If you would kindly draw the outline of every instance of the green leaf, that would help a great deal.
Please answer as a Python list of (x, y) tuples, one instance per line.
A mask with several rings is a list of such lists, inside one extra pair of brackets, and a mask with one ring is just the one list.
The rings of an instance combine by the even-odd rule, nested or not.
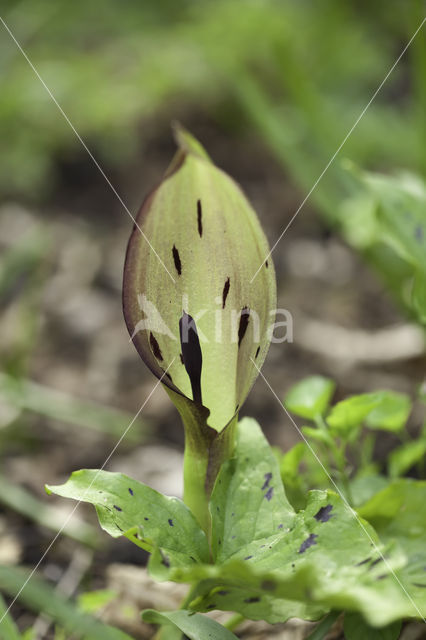
[(353, 613), (346, 613), (344, 620), (344, 632), (346, 640), (397, 640), (400, 635), (402, 623), (399, 621), (380, 629), (374, 629), (365, 622), (359, 614)]
[(380, 404), (382, 400), (380, 392), (372, 392), (353, 396), (335, 404), (331, 410), (327, 418), (327, 423), (334, 432), (341, 434), (348, 434), (362, 423), (367, 416), (374, 408)]
[(80, 610), (86, 613), (97, 613), (104, 607), (115, 599), (117, 598), (117, 592), (107, 589), (100, 589), (93, 591), (85, 592), (78, 595), (77, 601)]
[(390, 480), (385, 476), (377, 474), (358, 474), (354, 479), (350, 481), (350, 492), (354, 506), (357, 507), (363, 504), (381, 490), (388, 486)]
[(220, 562), (255, 540), (262, 539), (274, 533), (282, 526), (290, 527), (295, 517), (294, 511), (286, 497), (280, 475), (279, 465), (272, 450), (263, 436), (256, 421), (250, 418), (245, 418), (239, 424), (236, 444), (238, 455), (223, 465), (218, 477), (212, 494), (210, 508), (212, 516), (212, 549), (216, 562)]
[(387, 243), (408, 262), (426, 272), (426, 252), (425, 248), (426, 238), (426, 191), (424, 183), (419, 182), (414, 188), (406, 188), (402, 181), (395, 177), (375, 176), (370, 175), (367, 180), (378, 198), (379, 207), (378, 214), (382, 239)]
[(389, 475), (393, 478), (401, 476), (408, 472), (412, 467), (425, 458), (426, 454), (426, 439), (421, 439), (408, 442), (393, 450), (390, 454), (388, 459)]
[[(407, 557), (390, 543), (384, 548), (371, 526), (364, 520), (355, 519), (354, 512), (332, 491), (310, 491), (305, 511), (295, 514), (284, 496), (277, 477), (273, 452), (269, 452), (262, 432), (253, 420), (243, 420), (239, 425), (235, 459), (226, 464), (219, 475), (212, 495), (213, 547), (217, 564), (182, 567), (170, 571), (169, 578), (179, 582), (191, 582), (195, 588), (194, 598), (188, 607), (201, 611), (216, 609), (235, 611), (251, 619), (263, 619), (271, 623), (280, 622), (294, 616), (312, 620), (320, 619), (330, 609), (360, 611), (371, 625), (382, 626), (400, 618), (420, 615), (392, 573), (396, 571), (400, 581)], [(419, 610), (426, 613), (426, 599), (418, 603)], [(405, 580), (404, 587), (410, 594), (411, 587)], [(268, 499), (265, 495), (272, 486), (273, 490)]]
[(381, 401), (367, 414), (365, 421), (366, 425), (372, 428), (393, 431), (398, 431), (403, 428), (411, 411), (411, 401), (408, 395), (392, 391), (382, 391), (377, 394)]
[(332, 380), (322, 376), (316, 375), (304, 379), (292, 387), (286, 395), (284, 401), (285, 407), (292, 412), (304, 418), (313, 420), (318, 416), (324, 414), (328, 406), (335, 389), (335, 384)]
[(145, 622), (162, 625), (171, 625), (178, 629), (187, 636), (191, 640), (236, 640), (236, 636), (230, 631), (215, 621), (203, 615), (184, 610), (169, 612), (158, 612), (154, 610), (147, 610), (143, 612), (142, 617)]
[(412, 305), (416, 313), (418, 318), (421, 323), (426, 324), (426, 276), (424, 271), (418, 270), (415, 276), (413, 281), (412, 296)]
[(386, 488), (379, 492), (358, 510), (361, 516), (369, 520), (377, 530), (381, 538), (386, 542), (392, 543), (397, 542), (407, 557), (407, 562), (400, 574), (401, 580), (413, 599), (418, 608), (426, 613), (426, 548), (425, 544), (426, 536), (426, 511), (424, 507), (426, 503), (426, 481), (418, 481), (406, 478), (396, 480)]
[(36, 613), (42, 612), (49, 618), (67, 630), (68, 634), (86, 640), (132, 640), (127, 634), (80, 611), (66, 598), (60, 594), (44, 580), (28, 571), (9, 566), (0, 566), (0, 589), (12, 597), (16, 596), (21, 603)]
[(122, 474), (95, 470), (81, 470), (73, 473), (65, 484), (58, 486), (46, 486), (47, 492), (93, 504), (96, 508), (101, 527), (113, 537), (124, 535), (137, 545), (152, 553), (149, 565), (151, 573), (161, 580), (169, 567), (183, 566), (209, 561), (209, 552), (206, 536), (200, 528), (191, 512), (181, 500), (164, 496), (151, 488)]
[(306, 504), (306, 495), (305, 484), (306, 474), (300, 473), (299, 468), (300, 464), (307, 454), (311, 455), (305, 442), (299, 442), (283, 455), (280, 464), (280, 471), (282, 480), (289, 500), (296, 510), (303, 508)]
[(325, 444), (329, 444), (331, 436), (328, 432), (322, 429), (313, 428), (313, 427), (304, 426), (300, 429), (309, 441), (309, 439)]
[(13, 619), (8, 610), (5, 601), (0, 593), (0, 637), (4, 640), (22, 640), (22, 637)]

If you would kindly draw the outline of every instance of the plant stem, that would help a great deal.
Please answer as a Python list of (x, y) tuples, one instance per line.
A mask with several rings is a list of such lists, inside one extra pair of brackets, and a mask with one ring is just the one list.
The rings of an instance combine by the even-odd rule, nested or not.
[(244, 620), (245, 622), (245, 618), (243, 615), (239, 614), (234, 614), (224, 623), (223, 624), (224, 627), (231, 631), (238, 627)]
[(339, 616), (341, 612), (337, 611), (332, 611), (325, 617), (321, 621), (314, 630), (305, 640), (323, 640)]

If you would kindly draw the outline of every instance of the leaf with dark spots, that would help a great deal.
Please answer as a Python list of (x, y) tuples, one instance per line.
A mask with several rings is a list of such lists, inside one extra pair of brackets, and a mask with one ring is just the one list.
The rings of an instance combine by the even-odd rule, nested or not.
[(424, 237), (424, 233), (423, 228), (419, 225), (418, 224), (415, 228), (415, 239), (420, 243), (422, 242)]
[(260, 351), (260, 346), (258, 346), (255, 354), (255, 358), (256, 360), (258, 356)]
[(224, 285), (222, 295), (222, 308), (224, 309), (226, 304), (226, 300), (230, 289), (230, 278), (228, 277)]
[(149, 521), (149, 518), (148, 517), (144, 517), (144, 518), (145, 521)]
[(201, 201), (199, 198), (197, 201), (197, 214), (198, 232), (200, 237), (202, 237), (203, 230), (202, 221), (202, 210)]
[(273, 475), (271, 472), (268, 472), (264, 474), (264, 478), (265, 480), (263, 485), (260, 490), (264, 490), (268, 488)]
[(172, 251), (174, 263), (177, 272), (179, 276), (181, 275), (182, 271), (182, 267), (179, 252), (175, 245), (173, 245)]
[(412, 583), (412, 585), (418, 588), (426, 588), (426, 584), (418, 583)]
[(152, 333), (151, 331), (150, 333), (150, 338), (149, 336), (150, 345), (154, 355), (158, 360), (163, 361), (163, 356), (160, 348), (158, 342)]
[(249, 604), (251, 603), (255, 603), (260, 602), (260, 597), (252, 597), (245, 599), (244, 602)]
[(267, 492), (264, 496), (264, 497), (268, 502), (272, 499), (273, 495), (274, 489), (273, 487), (270, 487)]
[(244, 560), (248, 560), (253, 558), (253, 555), (250, 555), (246, 557), (245, 556)]
[(130, 488), (128, 488), (128, 491), (131, 496), (135, 495), (134, 494), (133, 490)]
[(113, 507), (118, 511), (123, 511), (121, 510), (123, 509), (118, 506), (114, 504)]
[(269, 266), (268, 260), (266, 260), (265, 263), (265, 267), (268, 268)]
[(278, 529), (280, 530), (283, 529), (283, 525), (284, 526), (282, 523), (278, 525)]
[(220, 590), (216, 593), (219, 595), (224, 597), (228, 595), (230, 592), (227, 590)]
[(202, 354), (198, 334), (194, 319), (188, 314), (184, 312), (179, 322), (180, 337), (182, 354), (185, 368), (190, 379), (194, 403), (202, 404), (201, 382), (202, 360)]
[(247, 307), (243, 307), (241, 311), (239, 326), (238, 333), (238, 347), (240, 347), (242, 341), (246, 333), (248, 327), (250, 316), (250, 309)]
[(319, 536), (316, 534), (310, 534), (306, 540), (302, 543), (298, 551), (299, 555), (300, 554), (304, 553), (307, 549), (316, 544), (317, 544), (316, 540)]
[(325, 506), (320, 508), (318, 512), (314, 515), (314, 518), (318, 521), (324, 523), (330, 520), (333, 516), (331, 513), (333, 506), (329, 504)]
[(173, 527), (174, 526), (173, 521), (172, 519), (168, 519), (168, 522), (169, 526)]

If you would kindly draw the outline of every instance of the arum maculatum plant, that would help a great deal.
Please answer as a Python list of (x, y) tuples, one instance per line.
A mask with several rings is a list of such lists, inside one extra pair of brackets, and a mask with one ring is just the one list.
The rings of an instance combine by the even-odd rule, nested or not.
[[(276, 289), (274, 269), (270, 260), (266, 260), (261, 271), (251, 284), (251, 278), (270, 250), (255, 212), (237, 184), (213, 164), (199, 143), (187, 132), (179, 128), (175, 131), (179, 149), (161, 184), (145, 199), (129, 242), (124, 271), (123, 306), (127, 327), (140, 356), (162, 383), (181, 414), (185, 430), (184, 499), (204, 527), (208, 527), (207, 501), (221, 463), (232, 453), (238, 413), (266, 356), (270, 341), (270, 327), (276, 307)], [(205, 493), (200, 493), (200, 486), (205, 486)]]
[[(102, 528), (114, 537), (123, 536), (151, 554), (147, 568), (154, 579), (188, 583), (191, 587), (179, 612), (143, 612), (145, 621), (162, 625), (158, 639), (235, 640), (231, 629), (243, 618), (277, 623), (293, 617), (321, 621), (314, 634), (320, 640), (343, 611), (345, 637), (397, 640), (403, 618), (423, 618), (426, 614), (426, 579), (425, 518), (426, 482), (391, 484), (359, 506), (359, 516), (339, 491), (315, 490), (306, 494), (302, 510), (297, 511), (287, 498), (281, 476), (289, 477), (289, 463), (298, 474), (298, 450), (286, 454), (281, 470), (277, 453), (269, 447), (258, 424), (248, 417), (238, 422), (238, 413), (265, 358), (270, 343), (275, 303), (275, 276), (266, 240), (254, 211), (235, 182), (215, 166), (197, 141), (182, 129), (177, 130), (178, 152), (161, 182), (143, 203), (129, 242), (124, 271), (123, 301), (126, 324), (140, 357), (161, 382), (180, 413), (185, 431), (184, 500), (168, 497), (123, 474), (89, 469), (74, 472), (64, 485), (47, 487), (47, 492), (94, 504)], [(333, 437), (327, 414), (332, 388), (316, 384), (299, 387), (296, 404), (298, 415), (314, 419)], [(201, 614), (215, 609), (234, 613), (224, 626)], [(340, 420), (353, 421), (354, 416), (346, 410)], [(398, 523), (398, 512), (410, 508)]]

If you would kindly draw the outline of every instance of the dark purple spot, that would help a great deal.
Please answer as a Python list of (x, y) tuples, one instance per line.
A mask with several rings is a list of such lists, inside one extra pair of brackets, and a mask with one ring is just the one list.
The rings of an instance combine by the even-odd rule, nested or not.
[(255, 603), (260, 602), (260, 597), (252, 597), (244, 600), (245, 603)]
[(269, 266), (268, 260), (266, 260), (265, 263), (265, 267), (268, 268)]
[(357, 563), (355, 566), (361, 566), (365, 564), (366, 564), (371, 561), (371, 557), (369, 557)]
[(283, 529), (283, 524), (282, 523), (278, 525), (278, 529), (280, 530)]
[(222, 307), (224, 310), (225, 306), (227, 297), (229, 292), (230, 286), (230, 278), (228, 277), (224, 284), (222, 296)]
[(219, 547), (221, 545), (221, 541), (219, 538), (218, 543)]
[(182, 269), (179, 253), (175, 245), (173, 245), (172, 252), (173, 254), (173, 258), (176, 270), (179, 276), (181, 275)]
[(123, 529), (118, 525), (116, 525), (119, 530), (123, 532)]
[(261, 588), (264, 590), (271, 591), (275, 590), (276, 586), (276, 584), (274, 581), (270, 580), (264, 580), (261, 584)]
[(202, 208), (200, 199), (198, 199), (197, 202), (197, 212), (198, 232), (201, 238), (202, 236), (203, 229), (202, 224)]
[(148, 517), (144, 517), (144, 520), (147, 521), (150, 519)]
[(330, 504), (320, 508), (318, 512), (314, 515), (314, 518), (318, 521), (324, 523), (328, 521), (332, 517), (331, 512), (333, 508), (334, 507)]
[(260, 549), (264, 548), (267, 546), (264, 544), (260, 546)]
[(122, 508), (118, 507), (120, 506), (114, 505), (113, 506), (116, 510), (121, 512), (122, 510)]
[(207, 609), (211, 610), (216, 608), (217, 605), (213, 603), (208, 605), (207, 604), (206, 609)]
[(237, 538), (236, 537), (236, 535), (234, 535), (230, 538), (233, 539)]
[(227, 590), (219, 590), (217, 593), (218, 595), (223, 596), (227, 596), (230, 592)]
[(253, 558), (253, 556), (251, 555), (248, 556), (244, 558), (244, 560), (248, 560)]
[(233, 511), (231, 515), (233, 518), (235, 515), (235, 514)]
[(424, 236), (424, 232), (422, 227), (419, 224), (415, 229), (415, 238), (418, 242), (422, 242)]
[(190, 559), (194, 562), (196, 562), (196, 559), (192, 556), (190, 556)]
[(256, 360), (258, 356), (260, 351), (260, 346), (258, 346), (255, 354), (255, 358)]
[(133, 490), (130, 488), (128, 488), (128, 490), (131, 496), (135, 495), (134, 494)]
[(168, 519), (168, 522), (169, 526), (173, 527), (174, 526), (173, 521), (172, 519)]
[(239, 406), (241, 405), (237, 404), (235, 410), (236, 413), (239, 409)]
[(383, 559), (382, 557), (379, 557), (371, 563), (369, 569), (373, 568), (375, 566), (384, 560)]
[(264, 480), (265, 480), (263, 485), (260, 490), (264, 490), (269, 487), (269, 485), (273, 475), (271, 472), (269, 472), (264, 474)]
[(273, 495), (274, 488), (272, 487), (270, 487), (267, 492), (264, 496), (268, 502), (272, 499)]
[(185, 368), (190, 379), (194, 403), (198, 404), (202, 404), (201, 382), (202, 360), (202, 354), (198, 335), (195, 322), (190, 315), (184, 312), (179, 322), (180, 337), (182, 353)]
[(152, 351), (153, 351), (154, 355), (158, 360), (162, 361), (163, 359), (162, 353), (159, 346), (158, 342), (152, 333), (151, 331), (150, 333), (150, 337), (149, 339)]
[(319, 536), (315, 534), (310, 534), (309, 536), (301, 545), (298, 552), (299, 554), (304, 553), (307, 549), (316, 544), (317, 544), (316, 540)]
[(388, 574), (382, 574), (375, 579), (377, 580), (382, 580), (388, 577)]
[(247, 307), (243, 307), (241, 311), (239, 326), (238, 333), (238, 346), (239, 348), (244, 337), (247, 330), (248, 325), (250, 316), (250, 309)]

